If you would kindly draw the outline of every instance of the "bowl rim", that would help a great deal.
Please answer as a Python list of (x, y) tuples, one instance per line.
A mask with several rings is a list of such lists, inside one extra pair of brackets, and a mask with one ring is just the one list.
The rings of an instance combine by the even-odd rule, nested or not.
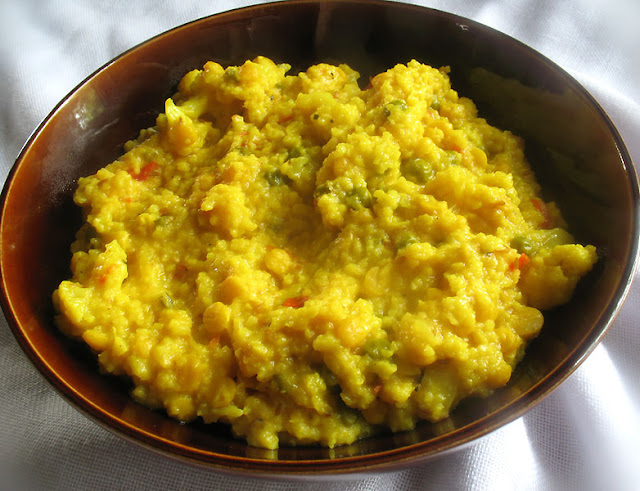
[(240, 472), (256, 477), (281, 477), (289, 478), (360, 475), (397, 469), (409, 463), (421, 463), (431, 457), (460, 449), (515, 420), (539, 403), (574, 372), (598, 345), (614, 321), (629, 292), (638, 264), (640, 217), (640, 191), (637, 173), (630, 154), (619, 132), (606, 112), (584, 86), (560, 66), (538, 51), (506, 33), (461, 15), (425, 6), (385, 0), (294, 0), (254, 4), (222, 11), (195, 19), (171, 28), (142, 41), (122, 52), (93, 71), (67, 93), (40, 122), (26, 140), (7, 175), (0, 197), (0, 235), (4, 234), (5, 213), (14, 178), (23, 164), (31, 147), (45, 128), (74, 96), (80, 90), (112, 66), (133, 55), (146, 46), (202, 23), (224, 21), (224, 17), (242, 12), (246, 14), (263, 10), (308, 4), (376, 5), (418, 11), (456, 23), (460, 28), (482, 30), (484, 34), (512, 44), (515, 49), (524, 50), (562, 77), (571, 88), (584, 97), (605, 124), (615, 144), (627, 179), (634, 208), (630, 218), (633, 224), (629, 255), (619, 283), (612, 294), (613, 301), (607, 306), (591, 333), (543, 378), (513, 400), (485, 416), (444, 435), (395, 448), (366, 454), (328, 459), (302, 460), (275, 460), (234, 456), (190, 447), (150, 433), (106, 412), (64, 381), (31, 341), (17, 318), (6, 283), (4, 253), (0, 249), (0, 304), (12, 333), (27, 357), (54, 389), (73, 407), (89, 419), (122, 438), (158, 454), (189, 464), (236, 475)]

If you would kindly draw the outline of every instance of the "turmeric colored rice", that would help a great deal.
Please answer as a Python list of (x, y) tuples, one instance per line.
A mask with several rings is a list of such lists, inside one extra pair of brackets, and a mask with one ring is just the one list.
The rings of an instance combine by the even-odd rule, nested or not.
[(185, 76), (154, 127), (142, 131), (137, 140), (126, 143), (124, 156), (80, 182), (74, 198), (87, 218), (72, 247), (72, 279), (61, 283), (53, 296), (59, 326), (66, 334), (83, 339), (96, 354), (103, 371), (132, 379), (132, 398), (182, 421), (224, 422), (252, 446), (274, 449), (280, 445), (318, 444), (330, 447), (347, 444), (385, 428), (395, 432), (412, 429), (421, 420), (440, 421), (466, 396), (485, 396), (507, 383), (527, 344), (543, 327), (542, 311), (567, 302), (579, 280), (597, 260), (595, 247), (575, 244), (555, 204), (543, 201), (534, 175), (525, 159), (522, 139), (495, 128), (479, 117), (473, 102), (452, 90), (447, 68), (437, 69), (412, 61), (375, 76), (366, 88), (359, 87), (357, 73), (347, 66), (316, 65), (297, 75), (286, 75), (290, 67), (262, 57), (228, 69), (212, 61)]

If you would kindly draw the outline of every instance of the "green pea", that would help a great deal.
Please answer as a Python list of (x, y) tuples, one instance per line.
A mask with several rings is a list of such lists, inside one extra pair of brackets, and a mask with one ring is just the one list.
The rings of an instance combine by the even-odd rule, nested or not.
[(327, 366), (323, 364), (319, 367), (318, 372), (324, 381), (330, 393), (339, 394), (342, 390), (337, 377)]
[(226, 81), (234, 82), (238, 82), (239, 80), (239, 75), (238, 71), (236, 67), (230, 67), (225, 70), (225, 71), (223, 76)]
[(288, 391), (288, 386), (290, 385), (286, 379), (281, 375), (279, 374), (275, 374), (272, 380), (272, 383), (275, 389), (282, 394), (286, 394)]
[(289, 185), (293, 181), (289, 177), (284, 174), (279, 170), (275, 170), (273, 171), (266, 172), (264, 176), (266, 180), (270, 186), (274, 186)]
[(376, 338), (367, 341), (363, 347), (364, 354), (376, 360), (389, 359), (393, 354), (393, 350), (390, 343), (387, 339), (380, 338)]
[(409, 159), (401, 163), (400, 169), (403, 176), (407, 179), (417, 184), (424, 184), (435, 178), (435, 172), (431, 164), (422, 158), (412, 158), (414, 159)]
[(325, 194), (327, 194), (331, 191), (330, 187), (327, 183), (323, 183), (315, 189), (314, 195), (316, 198)]
[(401, 110), (405, 110), (409, 109), (405, 101), (399, 99), (388, 102), (384, 108), (384, 113), (386, 117), (390, 116), (393, 107), (397, 107)]
[(405, 101), (397, 99), (390, 102), (389, 104), (396, 106), (401, 109), (405, 111), (408, 107)]
[(459, 165), (461, 161), (461, 154), (458, 152), (452, 150), (448, 150), (447, 152), (446, 150), (446, 158), (449, 164), (449, 165), (454, 166)]
[(156, 227), (164, 227), (168, 225), (169, 223), (170, 217), (166, 215), (162, 215), (155, 220), (155, 223)]
[(403, 249), (414, 243), (418, 243), (419, 239), (411, 232), (405, 231), (398, 236), (395, 241), (396, 249), (399, 250)]
[(250, 149), (248, 147), (244, 146), (238, 146), (240, 147), (235, 147), (234, 150), (235, 151), (239, 154), (245, 156), (249, 155), (252, 153)]
[(441, 101), (439, 96), (436, 94), (434, 94), (430, 107), (435, 110), (439, 110), (441, 105)]
[(341, 421), (347, 426), (351, 426), (357, 422), (360, 417), (358, 411), (352, 409), (345, 406), (340, 410), (339, 415)]
[(370, 257), (376, 257), (380, 255), (384, 249), (383, 240), (379, 235), (368, 235), (365, 239), (364, 243), (366, 254)]
[(370, 191), (365, 187), (357, 187), (347, 193), (345, 200), (346, 203), (349, 208), (356, 210), (360, 209), (364, 207), (370, 207), (372, 203), (372, 197)]
[(90, 224), (86, 223), (79, 231), (77, 235), (78, 240), (85, 242), (88, 244), (95, 242), (99, 239), (99, 235), (96, 229)]
[(534, 248), (533, 244), (530, 239), (521, 235), (519, 235), (514, 237), (511, 241), (510, 246), (514, 249), (521, 253), (524, 253), (530, 256), (533, 252)]
[(290, 159), (299, 157), (303, 155), (303, 151), (302, 147), (298, 146), (296, 146), (288, 150), (288, 158)]

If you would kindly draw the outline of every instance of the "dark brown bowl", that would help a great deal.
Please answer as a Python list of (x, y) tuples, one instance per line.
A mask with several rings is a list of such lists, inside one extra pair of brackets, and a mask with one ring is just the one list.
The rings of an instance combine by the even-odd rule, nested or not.
[[(405, 4), (357, 1), (294, 1), (252, 7), (216, 15), (176, 28), (128, 51), (85, 80), (56, 107), (27, 142), (9, 176), (2, 193), (1, 240), (2, 307), (15, 336), (29, 358), (63, 396), (86, 415), (120, 435), (166, 455), (223, 470), (268, 475), (308, 475), (358, 473), (395, 469), (458, 448), (522, 415), (571, 374), (599, 342), (620, 307), (631, 281), (638, 244), (638, 184), (628, 152), (611, 122), (591, 96), (563, 70), (520, 42), (475, 22), (446, 13)], [(236, 64), (260, 54), (301, 69), (319, 61), (346, 62), (361, 72), (362, 80), (395, 64), (415, 58), (435, 66), (451, 65), (453, 86), (463, 95), (473, 99), (490, 122), (525, 137), (530, 159), (549, 196), (557, 200), (578, 240), (596, 245), (602, 256), (595, 270), (581, 283), (571, 303), (548, 314), (542, 333), (531, 345), (508, 386), (487, 399), (466, 401), (446, 420), (436, 424), (423, 423), (412, 432), (370, 438), (333, 450), (309, 447), (287, 448), (271, 451), (253, 448), (232, 437), (224, 425), (182, 424), (132, 402), (122, 381), (100, 374), (95, 361), (84, 347), (64, 337), (54, 326), (51, 293), (69, 273), (69, 247), (82, 216), (71, 200), (78, 179), (115, 159), (122, 151), (124, 142), (137, 136), (139, 129), (150, 125), (183, 74), (211, 59), (224, 64)]]

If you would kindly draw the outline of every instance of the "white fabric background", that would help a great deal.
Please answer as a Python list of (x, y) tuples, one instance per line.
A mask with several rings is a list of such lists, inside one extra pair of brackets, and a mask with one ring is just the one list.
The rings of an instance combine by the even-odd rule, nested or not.
[[(640, 311), (640, 281), (636, 281), (618, 318), (591, 357), (559, 389), (523, 417), (465, 449), (409, 470), (357, 480), (314, 483), (297, 483), (234, 478), (175, 462), (132, 445), (89, 421), (62, 400), (25, 359), (2, 317), (0, 321), (0, 489), (241, 489), (370, 490), (433, 489), (640, 489), (640, 331), (637, 324)], [(74, 1), (3, 0), (0, 4), (0, 70), (3, 95), (0, 99), (0, 177), (2, 183), (26, 138), (61, 98), (86, 76), (119, 53), (156, 34), (193, 19), (250, 3), (243, 1), (159, 0), (98, 2)], [(640, 4), (637, 0), (434, 0), (415, 2), (461, 14), (510, 34), (540, 51), (572, 73), (599, 100), (621, 132), (636, 162), (640, 164), (640, 58), (637, 54)]]

